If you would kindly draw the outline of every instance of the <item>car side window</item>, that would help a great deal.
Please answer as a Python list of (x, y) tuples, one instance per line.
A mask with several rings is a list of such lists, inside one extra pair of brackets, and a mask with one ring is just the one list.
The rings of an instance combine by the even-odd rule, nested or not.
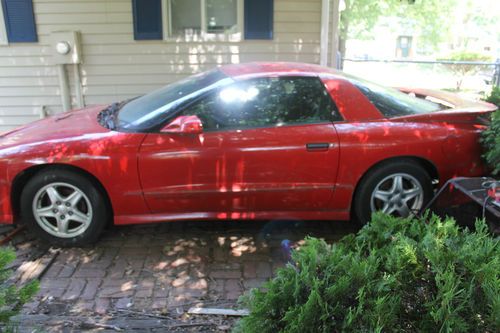
[(258, 78), (235, 83), (217, 90), (183, 111), (183, 115), (195, 115), (199, 117), (206, 131), (215, 130), (260, 127), (269, 127), (289, 125), (328, 122), (340, 120), (340, 115), (335, 105), (320, 79), (316, 77), (276, 77), (274, 78)]

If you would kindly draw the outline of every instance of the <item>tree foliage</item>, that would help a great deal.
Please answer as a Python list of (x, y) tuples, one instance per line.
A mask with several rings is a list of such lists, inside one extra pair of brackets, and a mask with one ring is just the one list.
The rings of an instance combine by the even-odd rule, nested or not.
[(373, 37), (373, 29), (376, 24), (387, 18), (394, 29), (399, 30), (408, 28), (418, 33), (419, 43), (429, 51), (434, 51), (440, 43), (447, 42), (453, 49), (461, 49), (467, 47), (468, 39), (466, 38), (469, 30), (481, 30), (500, 39), (500, 32), (497, 26), (500, 13), (494, 9), (495, 0), (489, 0), (482, 1), (464, 0), (417, 0), (413, 2), (397, 0), (382, 0), (378, 1), (366, 0), (345, 0), (345, 10), (341, 12), (340, 29), (341, 42), (340, 49), (344, 55), (345, 49), (345, 40), (353, 38), (360, 39)]
[(279, 270), (276, 277), (264, 285), (264, 291), (255, 289), (240, 301), (250, 309), (250, 315), (241, 321), (236, 331), (265, 333), (270, 332), (499, 332), (500, 325), (500, 248), (498, 239), (490, 237), (485, 222), (477, 222), (475, 232), (460, 230), (452, 219), (442, 220), (436, 217), (429, 218), (426, 222), (413, 218), (402, 219), (376, 214), (370, 224), (366, 226), (356, 235), (349, 235), (333, 245), (327, 245), (323, 240), (308, 238), (306, 244), (292, 255), (293, 263)]

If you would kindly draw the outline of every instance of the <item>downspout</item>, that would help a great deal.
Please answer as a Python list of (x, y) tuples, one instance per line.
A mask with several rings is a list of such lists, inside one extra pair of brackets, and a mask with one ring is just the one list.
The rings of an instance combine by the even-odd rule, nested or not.
[(330, 10), (329, 8), (330, 0), (322, 0), (321, 17), (321, 29), (320, 52), (320, 66), (328, 66), (328, 51), (329, 29), (329, 24)]

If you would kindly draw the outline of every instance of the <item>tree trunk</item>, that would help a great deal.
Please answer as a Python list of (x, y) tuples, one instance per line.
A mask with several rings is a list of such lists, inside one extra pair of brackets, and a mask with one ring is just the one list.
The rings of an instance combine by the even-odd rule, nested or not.
[(344, 60), (346, 52), (346, 38), (340, 37), (339, 40), (339, 51), (341, 55), (340, 68), (342, 70), (344, 66)]
[(348, 37), (349, 25), (349, 16), (351, 8), (352, 2), (349, 0), (345, 0), (345, 8), (340, 14), (340, 22), (339, 45), (339, 51), (341, 55), (340, 69), (344, 69), (344, 61), (346, 53), (346, 42)]

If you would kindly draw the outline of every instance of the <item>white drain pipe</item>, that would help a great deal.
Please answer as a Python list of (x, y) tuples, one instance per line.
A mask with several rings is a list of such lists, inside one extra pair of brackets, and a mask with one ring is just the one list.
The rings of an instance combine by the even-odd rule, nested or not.
[(330, 4), (330, 0), (322, 0), (321, 17), (321, 29), (320, 52), (320, 66), (328, 66), (328, 52), (329, 30)]

